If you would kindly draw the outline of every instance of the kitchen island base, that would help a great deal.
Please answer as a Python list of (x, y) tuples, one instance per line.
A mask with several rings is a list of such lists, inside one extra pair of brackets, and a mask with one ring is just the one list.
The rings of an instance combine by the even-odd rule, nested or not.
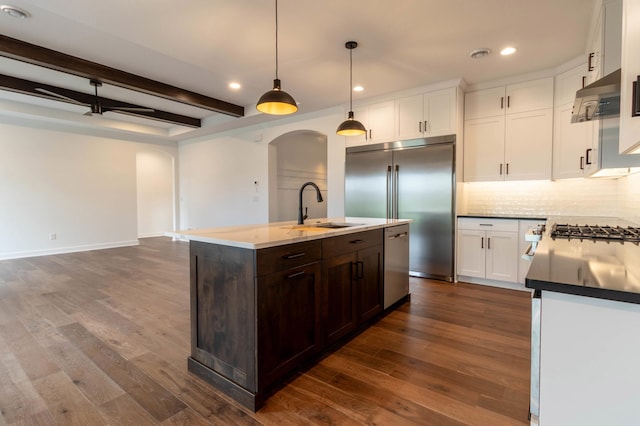
[(256, 411), (262, 406), (268, 395), (276, 390), (295, 373), (312, 365), (323, 355), (336, 348), (380, 318), (383, 313), (384, 231), (382, 227), (281, 245), (255, 249), (191, 240), (190, 245), (191, 321), (191, 355), (188, 359), (188, 370), (249, 409)]

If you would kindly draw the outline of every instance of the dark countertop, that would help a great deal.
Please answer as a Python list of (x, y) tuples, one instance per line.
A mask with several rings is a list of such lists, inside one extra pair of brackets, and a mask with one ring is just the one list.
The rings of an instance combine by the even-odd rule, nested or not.
[(508, 214), (458, 214), (457, 217), (460, 218), (474, 218), (501, 219), (524, 220), (537, 220), (544, 221), (548, 219), (546, 217), (538, 216), (517, 215)]
[(600, 240), (553, 239), (548, 235), (544, 235), (537, 248), (525, 281), (528, 288), (558, 292), (610, 300), (640, 304), (640, 246), (630, 242), (621, 243), (616, 241), (608, 242)]

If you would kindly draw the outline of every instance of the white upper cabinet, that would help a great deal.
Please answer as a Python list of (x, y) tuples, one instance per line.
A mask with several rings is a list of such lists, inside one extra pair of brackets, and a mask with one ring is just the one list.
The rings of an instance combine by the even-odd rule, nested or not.
[(433, 136), (437, 136), (456, 133), (456, 87), (445, 89), (396, 100), (397, 133), (397, 139), (402, 140)]
[(589, 163), (593, 163), (593, 145), (597, 140), (597, 134), (599, 127), (592, 121), (586, 121), (578, 123), (571, 123), (571, 117), (576, 91), (580, 90), (585, 82), (587, 65), (585, 64), (563, 73), (555, 77), (554, 121), (553, 126), (553, 170), (552, 175), (553, 179), (573, 178), (587, 176), (590, 169)]
[[(639, 152), (640, 147), (640, 102), (637, 98), (640, 94), (640, 86), (634, 89), (634, 85), (638, 86), (640, 82), (640, 3), (636, 0), (624, 0), (623, 8), (622, 53), (621, 61), (622, 67), (621, 87), (620, 136), (619, 149), (621, 153)], [(636, 99), (632, 98), (635, 91)]]
[(388, 101), (354, 108), (354, 118), (362, 123), (367, 130), (365, 135), (346, 137), (346, 146), (349, 147), (373, 143), (388, 142), (394, 140), (395, 136), (395, 120), (394, 101)]
[(553, 120), (553, 78), (549, 77), (508, 86), (468, 93), (465, 97), (464, 162), (464, 181), (520, 180), (551, 179)]

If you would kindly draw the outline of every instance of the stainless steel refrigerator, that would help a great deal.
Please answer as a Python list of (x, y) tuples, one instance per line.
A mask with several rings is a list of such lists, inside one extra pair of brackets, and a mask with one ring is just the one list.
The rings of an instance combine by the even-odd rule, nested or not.
[(413, 219), (410, 228), (410, 252), (409, 267), (411, 275), (449, 281), (453, 281), (455, 189), (455, 135), (445, 136), (347, 148), (346, 154), (345, 187), (345, 216)]

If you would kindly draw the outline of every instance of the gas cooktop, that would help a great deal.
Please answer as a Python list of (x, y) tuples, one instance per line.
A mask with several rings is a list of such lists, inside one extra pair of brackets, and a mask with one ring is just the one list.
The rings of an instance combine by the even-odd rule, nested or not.
[(552, 226), (550, 233), (551, 238), (578, 239), (583, 240), (583, 239), (611, 241), (617, 241), (622, 243), (627, 242), (631, 242), (637, 245), (640, 243), (640, 227), (632, 227), (588, 225), (579, 225), (557, 224), (557, 223)]

